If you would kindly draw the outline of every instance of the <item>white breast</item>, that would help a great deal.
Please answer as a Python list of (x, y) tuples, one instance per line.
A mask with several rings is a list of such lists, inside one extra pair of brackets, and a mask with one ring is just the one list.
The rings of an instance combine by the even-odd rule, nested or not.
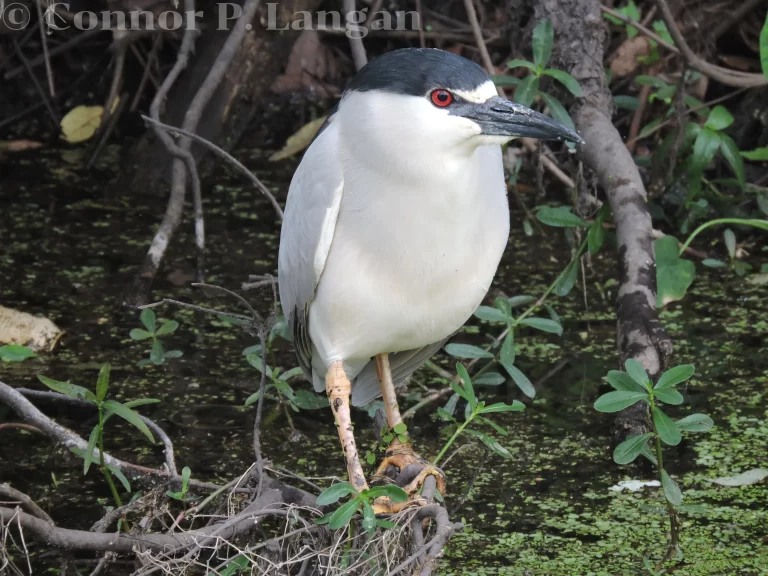
[(337, 359), (364, 361), (376, 354), (418, 348), (446, 338), (462, 326), (481, 302), (490, 286), (508, 238), (509, 213), (499, 147), (480, 146), (473, 154), (450, 160), (434, 159), (425, 178), (399, 178), (397, 174), (376, 175), (355, 160), (355, 150), (342, 150), (344, 189), (332, 245), (310, 309), (310, 335), (324, 364)]

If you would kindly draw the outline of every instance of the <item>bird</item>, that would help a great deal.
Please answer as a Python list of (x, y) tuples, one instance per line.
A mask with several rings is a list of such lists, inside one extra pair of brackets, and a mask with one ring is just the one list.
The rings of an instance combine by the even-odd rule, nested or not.
[[(346, 461), (349, 482), (359, 493), (369, 488), (353, 434), (350, 405), (361, 406), (381, 396), (390, 430), (402, 423), (395, 390), (464, 325), (486, 296), (508, 241), (510, 222), (501, 146), (517, 136), (584, 143), (576, 132), (547, 116), (499, 96), (492, 79), (479, 65), (458, 55), (435, 48), (405, 48), (385, 53), (369, 62), (350, 80), (339, 102), (311, 142), (293, 176), (286, 201), (278, 254), (279, 299), (291, 334), (299, 366), (316, 391), (327, 393)], [(445, 475), (396, 434), (371, 482), (393, 477), (413, 497), (427, 476), (435, 476), (438, 490), (445, 493)]]

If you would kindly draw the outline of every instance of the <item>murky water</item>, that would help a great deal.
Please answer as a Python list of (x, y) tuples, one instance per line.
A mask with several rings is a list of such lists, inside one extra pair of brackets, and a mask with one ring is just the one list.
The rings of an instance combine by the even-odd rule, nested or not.
[[(38, 373), (92, 387), (100, 364), (113, 363), (112, 393), (119, 399), (158, 397), (162, 403), (140, 409), (165, 427), (176, 444), (178, 466), (188, 465), (199, 479), (225, 481), (251, 464), (252, 411), (241, 406), (258, 385), (258, 375), (241, 354), (254, 341), (218, 318), (168, 306), (158, 314), (179, 321), (181, 328), (166, 340), (166, 349), (181, 349), (184, 357), (160, 367), (138, 368), (137, 361), (148, 356), (148, 345), (128, 338), (129, 329), (139, 326), (138, 316), (117, 306), (146, 250), (164, 208), (165, 198), (112, 195), (108, 185), (122, 148), (113, 144), (92, 174), (83, 172), (83, 149), (52, 148), (13, 158), (0, 189), (0, 304), (48, 316), (67, 331), (55, 354), (18, 365), (0, 365), (1, 380), (15, 386), (35, 386)], [(564, 337), (524, 331), (517, 341), (520, 368), (535, 382), (565, 358), (567, 365), (543, 383), (525, 413), (499, 414), (494, 420), (511, 433), (505, 438), (495, 435), (516, 457), (508, 461), (468, 446), (447, 465), (451, 510), (464, 494), (469, 500), (455, 512), (466, 528), (450, 543), (440, 574), (642, 574), (642, 553), (656, 558), (664, 542), (664, 518), (652, 509), (660, 503), (655, 490), (623, 495), (607, 490), (621, 479), (651, 477), (647, 468), (620, 468), (611, 462), (609, 443), (610, 417), (593, 411), (592, 405), (601, 390), (601, 377), (616, 366), (613, 295), (606, 284), (616, 269), (610, 246), (587, 267), (586, 300), (581, 289), (552, 303), (566, 325)], [(711, 413), (718, 427), (708, 435), (692, 435), (666, 454), (668, 465), (698, 513), (684, 515), (684, 563), (676, 574), (768, 574), (766, 546), (768, 494), (765, 484), (739, 488), (714, 488), (706, 479), (766, 466), (768, 449), (768, 299), (766, 291), (728, 273), (698, 268), (699, 276), (686, 300), (662, 313), (676, 346), (675, 363), (695, 363), (698, 372), (685, 391), (686, 405), (669, 410), (674, 417), (694, 411)], [(204, 187), (208, 249), (207, 281), (236, 290), (249, 274), (276, 273), (278, 227), (268, 202), (236, 175), (221, 169)], [(56, 519), (72, 527), (89, 527), (109, 494), (93, 470), (83, 479), (80, 463), (51, 448), (47, 439), (14, 430), (0, 431), (0, 478), (29, 493)], [(310, 477), (344, 473), (329, 412), (323, 410), (291, 414), (299, 439), (293, 438), (285, 414), (267, 403), (263, 451), (276, 464)], [(559, 232), (551, 229), (528, 239), (515, 224), (494, 289), (507, 295), (540, 294), (568, 260), (568, 249)], [(170, 250), (153, 295), (236, 311), (236, 304), (189, 287), (195, 268), (191, 221), (186, 220)], [(134, 431), (111, 420), (105, 447), (118, 455), (149, 465), (160, 464), (163, 454)], [(432, 405), (409, 423), (410, 433), (425, 456), (435, 455), (447, 437)], [(257, 151), (240, 150), (237, 156), (264, 178), (271, 175), (284, 195), (292, 164), (268, 165)], [(52, 415), (86, 436), (93, 423), (88, 414), (59, 411)], [(495, 327), (475, 321), (458, 338), (481, 344), (497, 333)], [(434, 381), (426, 368), (415, 377), (403, 406), (412, 405)], [(368, 415), (356, 412), (358, 437), (363, 446), (374, 442)], [(482, 390), (487, 399), (523, 399), (512, 385)], [(273, 364), (288, 368), (295, 366), (288, 344), (277, 342)], [(264, 312), (271, 307), (271, 291), (248, 293), (251, 303)], [(448, 369), (454, 363), (442, 354), (436, 361)], [(0, 406), (0, 421), (14, 418)]]

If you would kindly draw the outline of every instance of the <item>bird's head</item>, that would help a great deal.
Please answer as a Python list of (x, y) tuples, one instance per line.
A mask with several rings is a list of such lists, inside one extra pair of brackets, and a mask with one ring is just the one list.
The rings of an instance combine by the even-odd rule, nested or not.
[(516, 137), (525, 137), (583, 143), (578, 134), (549, 117), (499, 96), (490, 77), (480, 66), (458, 55), (435, 49), (403, 49), (387, 53), (373, 60), (361, 69), (349, 85), (340, 104), (339, 111), (343, 117), (342, 124), (345, 135), (359, 145), (384, 151), (395, 149), (405, 154), (423, 153), (428, 150), (436, 153), (471, 152), (480, 145), (500, 145)]

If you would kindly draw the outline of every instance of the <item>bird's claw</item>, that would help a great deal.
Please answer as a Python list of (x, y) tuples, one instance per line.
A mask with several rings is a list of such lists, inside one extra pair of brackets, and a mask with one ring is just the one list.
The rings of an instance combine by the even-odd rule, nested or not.
[(403, 443), (395, 439), (386, 450), (384, 458), (371, 479), (371, 485), (394, 483), (401, 487), (409, 497), (408, 502), (396, 503), (387, 498), (380, 498), (375, 501), (374, 511), (378, 513), (395, 513), (412, 504), (423, 505), (427, 503), (426, 499), (422, 498), (419, 492), (424, 482), (428, 476), (434, 476), (437, 490), (444, 495), (446, 488), (446, 481), (444, 473), (437, 467), (416, 453), (409, 442)]

